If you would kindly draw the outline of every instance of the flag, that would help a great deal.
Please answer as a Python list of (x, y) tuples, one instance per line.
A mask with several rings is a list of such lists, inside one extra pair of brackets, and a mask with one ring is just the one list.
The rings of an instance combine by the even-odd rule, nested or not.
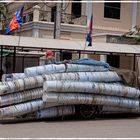
[(93, 15), (91, 15), (91, 18), (89, 24), (87, 36), (86, 40), (88, 44), (86, 45), (88, 46), (92, 46), (92, 31), (93, 19)]
[(22, 19), (24, 6), (22, 6), (15, 14), (9, 25), (6, 27), (6, 32), (7, 34), (15, 30), (19, 29), (22, 25)]

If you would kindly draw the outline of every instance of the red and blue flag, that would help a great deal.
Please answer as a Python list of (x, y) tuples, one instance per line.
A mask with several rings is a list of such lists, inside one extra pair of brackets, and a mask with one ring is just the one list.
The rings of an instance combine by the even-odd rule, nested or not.
[(22, 21), (23, 12), (24, 6), (22, 6), (15, 14), (9, 25), (6, 27), (6, 32), (7, 34), (20, 28), (21, 27), (23, 22)]
[(87, 36), (86, 40), (88, 44), (86, 45), (88, 46), (92, 46), (92, 33), (93, 19), (93, 15), (91, 15), (91, 18), (89, 24)]

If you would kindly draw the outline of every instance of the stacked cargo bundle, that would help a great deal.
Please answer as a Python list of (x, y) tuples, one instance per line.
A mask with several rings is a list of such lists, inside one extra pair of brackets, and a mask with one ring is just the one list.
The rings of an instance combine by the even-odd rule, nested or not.
[[(43, 102), (48, 104), (51, 103), (61, 105), (59, 106), (55, 106), (52, 110), (53, 114), (56, 114), (56, 112), (61, 112), (56, 115), (56, 116), (60, 116), (60, 114), (63, 115), (62, 112), (66, 115), (74, 114), (75, 111), (76, 113), (76, 105), (87, 105), (94, 106), (96, 107), (92, 109), (95, 109), (98, 105), (100, 109), (100, 113), (104, 113), (108, 112), (113, 113), (113, 112), (118, 113), (122, 112), (127, 113), (131, 112), (134, 113), (139, 113), (140, 111), (139, 104), (139, 100), (140, 92), (138, 89), (126, 86), (123, 85), (121, 77), (115, 72), (111, 71), (109, 71), (109, 67), (106, 63), (100, 62), (95, 61), (97, 62), (87, 61), (84, 65), (81, 61), (77, 65), (73, 64), (66, 64), (67, 69), (66, 72), (47, 75), (46, 80), (48, 80), (44, 83), (43, 92)], [(51, 108), (48, 109), (44, 109), (38, 112), (37, 113), (37, 117), (41, 118), (47, 116), (45, 117), (49, 117), (48, 111), (50, 112)], [(92, 73), (91, 70), (84, 68), (89, 66), (92, 67)], [(75, 66), (75, 68), (72, 67)]]
[(138, 113), (140, 112), (139, 105), (139, 100), (140, 92), (138, 89), (122, 85), (122, 78), (114, 71), (109, 71), (109, 65), (103, 62), (86, 59), (82, 59), (70, 63), (57, 65), (53, 64), (42, 66), (27, 68), (24, 71), (24, 73), (16, 74), (12, 74), (11, 81), (6, 81), (7, 79), (3, 77), (4, 81), (0, 85), (0, 117), (9, 117), (26, 115), (30, 114), (34, 114), (36, 118), (48, 118), (57, 117), (76, 114), (78, 109), (82, 113), (86, 108), (90, 108), (91, 112), (102, 112), (100, 113), (109, 112), (129, 112)]
[[(44, 107), (43, 101), (41, 100), (42, 96), (42, 89), (44, 81), (48, 80), (49, 77), (50, 79), (49, 75), (43, 75), (45, 74), (56, 73), (60, 73), (68, 71), (73, 71), (76, 69), (79, 71), (84, 68), (85, 69), (84, 71), (88, 70), (91, 71), (96, 71), (96, 67), (94, 68), (91, 66), (83, 66), (77, 67), (77, 65), (73, 64), (67, 66), (64, 64), (56, 65), (52, 64), (52, 65), (41, 66), (29, 68), (25, 69), (25, 73), (3, 75), (3, 81), (0, 86), (0, 112), (1, 117), (8, 117), (15, 116), (19, 116), (34, 112), (35, 111)], [(48, 104), (47, 107), (52, 105)], [(102, 66), (101, 69), (103, 69), (105, 70)], [(35, 77), (30, 77), (30, 76), (34, 76)], [(69, 67), (68, 69), (66, 68)]]
[[(42, 95), (43, 102), (48, 104), (50, 103), (54, 103), (66, 106), (67, 105), (85, 105), (98, 106), (102, 106), (102, 109), (99, 111), (106, 112), (130, 112), (139, 113), (139, 101), (140, 91), (137, 89), (131, 87), (125, 86), (120, 83), (118, 83), (121, 79), (117, 74), (116, 72), (86, 72), (87, 73), (82, 72), (80, 73), (67, 73), (48, 75), (53, 78), (49, 80), (44, 83), (43, 91), (43, 97)], [(39, 116), (46, 116), (43, 114)]]
[(43, 93), (42, 92), (42, 87), (44, 80), (42, 76), (38, 76), (34, 77), (28, 77), (21, 79), (14, 80), (12, 81), (2, 82), (0, 86), (0, 116), (3, 117), (10, 117), (23, 115), (34, 111), (43, 106), (43, 103), (41, 99)]

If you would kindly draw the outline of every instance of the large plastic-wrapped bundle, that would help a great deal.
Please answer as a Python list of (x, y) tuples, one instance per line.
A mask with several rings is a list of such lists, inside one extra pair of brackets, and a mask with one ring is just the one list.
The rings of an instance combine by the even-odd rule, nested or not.
[(98, 82), (116, 82), (121, 81), (121, 76), (120, 78), (116, 72), (111, 72), (107, 71), (109, 72), (76, 72), (64, 73), (60, 73), (45, 75), (47, 81), (60, 80), (70, 80), (83, 81)]
[(23, 73), (14, 73), (10, 74), (3, 74), (2, 77), (2, 82), (15, 80), (20, 79), (24, 79), (22, 78), (28, 77)]
[(36, 112), (36, 118), (50, 118), (64, 116), (71, 115), (75, 114), (75, 107), (73, 106), (58, 106), (54, 107), (51, 107), (46, 109), (40, 110)]
[(14, 105), (2, 108), (0, 108), (0, 117), (10, 117), (19, 116), (34, 112), (34, 111), (38, 111), (38, 110), (43, 108), (44, 106), (43, 101), (40, 99), (36, 100), (35, 100), (28, 102)]
[(58, 64), (60, 65), (54, 64), (51, 64), (47, 65), (40, 66), (34, 67), (32, 67), (24, 69), (24, 73), (28, 76), (33, 76), (46, 74), (57, 73), (65, 72), (65, 65), (63, 64)]
[(103, 66), (98, 66), (88, 65), (84, 65), (70, 64), (66, 64), (66, 72), (95, 72), (108, 71), (108, 68), (106, 68)]
[(134, 98), (138, 98), (140, 95), (140, 90), (139, 90), (135, 88), (130, 87), (117, 84), (100, 83), (92, 82), (87, 82), (71, 81), (47, 81), (45, 82), (44, 83), (43, 89), (44, 91), (55, 92), (72, 92), (91, 93), (96, 94), (94, 93), (101, 94), (112, 95), (119, 96), (130, 97)]
[(10, 105), (23, 102), (36, 99), (42, 98), (43, 92), (42, 93), (43, 89), (41, 88), (35, 88), (37, 89), (33, 89), (21, 92), (13, 93), (6, 95), (0, 96), (0, 106), (3, 106)]
[(27, 77), (23, 79), (20, 79), (12, 81), (4, 82), (0, 84), (0, 95), (4, 95), (9, 93), (21, 91), (34, 88), (41, 87), (42, 87), (44, 80), (42, 76), (38, 76), (34, 77)]
[(91, 72), (104, 71), (108, 71), (108, 68), (107, 68), (103, 66), (84, 65), (70, 64), (50, 64), (48, 65), (41, 66), (26, 68), (24, 71), (25, 75), (29, 76), (33, 76), (42, 75), (55, 73), (70, 72), (89, 72), (87, 71)]
[(140, 113), (140, 107), (134, 108), (124, 108), (120, 107), (106, 106), (102, 106), (100, 112), (100, 114), (111, 113)]
[(86, 58), (82, 58), (80, 59), (71, 61), (70, 63), (80, 65), (87, 65), (98, 66), (102, 66), (109, 69), (110, 68), (109, 64), (102, 61), (98, 61), (93, 59)]
[(65, 105), (72, 104), (70, 105), (76, 104), (80, 104), (97, 105), (104, 105), (120, 107), (131, 108), (135, 108), (139, 107), (139, 100), (137, 99), (133, 99), (121, 97), (98, 95), (86, 94), (70, 93), (64, 94), (66, 93), (45, 93), (45, 91), (42, 97), (43, 101), (44, 102), (48, 103), (65, 104)]

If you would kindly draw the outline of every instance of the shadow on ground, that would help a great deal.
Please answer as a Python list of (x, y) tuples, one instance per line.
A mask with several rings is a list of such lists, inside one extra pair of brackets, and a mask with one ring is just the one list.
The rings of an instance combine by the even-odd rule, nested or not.
[(43, 119), (27, 118), (10, 118), (4, 119), (6, 118), (0, 119), (0, 124), (4, 124), (2, 125), (9, 124), (25, 123), (43, 122), (49, 123), (64, 122), (83, 121), (87, 121), (91, 120), (96, 121), (108, 120), (129, 119), (138, 119), (140, 116), (139, 114), (125, 114), (127, 113), (123, 114), (119, 113), (120, 114), (104, 114), (93, 117), (95, 118), (88, 119), (84, 119), (79, 116), (68, 116), (56, 118), (46, 119), (47, 118)]

